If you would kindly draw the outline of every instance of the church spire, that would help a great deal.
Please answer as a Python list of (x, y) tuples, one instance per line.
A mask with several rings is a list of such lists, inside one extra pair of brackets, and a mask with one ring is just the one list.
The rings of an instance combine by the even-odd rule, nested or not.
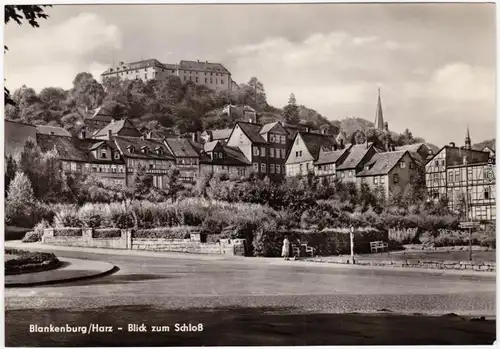
[(385, 128), (383, 117), (382, 107), (380, 93), (380, 88), (378, 88), (378, 99), (376, 113), (374, 125), (375, 129), (384, 130)]
[(467, 129), (465, 141), (465, 149), (470, 149), (468, 150), (472, 149), (471, 142), (470, 134), (469, 129), (469, 125), (467, 125)]

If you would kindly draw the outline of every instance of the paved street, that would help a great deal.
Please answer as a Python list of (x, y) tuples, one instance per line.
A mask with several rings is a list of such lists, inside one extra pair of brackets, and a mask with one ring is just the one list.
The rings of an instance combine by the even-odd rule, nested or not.
[[(127, 336), (127, 343), (120, 342), (123, 336), (107, 334), (96, 337), (79, 335), (39, 333), (35, 335), (27, 333), (29, 325), (70, 324), (82, 326), (90, 322), (117, 326), (143, 322), (150, 325), (172, 325), (182, 319), (191, 323), (200, 322), (220, 334), (221, 329), (245, 319), (257, 317), (251, 324), (285, 321), (292, 334), (306, 331), (309, 337), (290, 337), (280, 344), (301, 344), (304, 340), (311, 344), (336, 344), (323, 337), (321, 343), (314, 339), (312, 321), (326, 323), (339, 317), (332, 315), (327, 319), (317, 320), (317, 314), (340, 313), (402, 313), (478, 315), (494, 316), (495, 312), (495, 278), (491, 275), (444, 274), (439, 271), (421, 271), (390, 268), (353, 268), (311, 263), (264, 263), (250, 259), (221, 260), (180, 255), (174, 258), (159, 258), (139, 256), (90, 254), (79, 252), (56, 252), (57, 256), (108, 261), (121, 269), (112, 275), (92, 280), (43, 287), (5, 289), (7, 345), (57, 345), (52, 341), (57, 340), (66, 345), (132, 344), (140, 338), (151, 344), (201, 345), (208, 342), (197, 342), (201, 337), (192, 333), (183, 337)], [(414, 327), (411, 338), (390, 337), (401, 344), (446, 343), (451, 340), (460, 340), (460, 336), (448, 337), (436, 336), (436, 342), (425, 336), (419, 339)], [(335, 338), (343, 343), (375, 344), (391, 342), (386, 332), (382, 339), (377, 337)], [(483, 329), (462, 340), (472, 343), (494, 336), (494, 322), (485, 322), (493, 331)], [(433, 318), (417, 326), (427, 337), (436, 326), (437, 319), (443, 324), (444, 318)], [(395, 317), (376, 318), (375, 324), (406, 326)], [(223, 345), (240, 343), (238, 337), (219, 342), (221, 337), (211, 341)], [(262, 345), (273, 344), (273, 336), (269, 336), (268, 342), (257, 342)], [(364, 316), (365, 327), (372, 317)], [(295, 315), (294, 328), (288, 320)], [(412, 317), (420, 321), (424, 321), (425, 317)], [(407, 334), (409, 329), (398, 328)], [(340, 322), (345, 323), (345, 314)]]

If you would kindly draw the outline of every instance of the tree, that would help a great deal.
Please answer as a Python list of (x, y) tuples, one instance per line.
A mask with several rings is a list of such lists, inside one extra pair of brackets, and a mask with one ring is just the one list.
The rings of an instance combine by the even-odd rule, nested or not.
[(16, 162), (12, 156), (13, 155), (9, 155), (6, 159), (5, 172), (5, 197), (7, 197), (8, 193), (9, 186), (11, 182), (14, 178), (16, 174), (17, 170), (17, 166)]
[(167, 175), (166, 188), (166, 192), (168, 196), (173, 200), (171, 201), (175, 201), (177, 197), (177, 194), (183, 189), (183, 185), (180, 181), (180, 172), (178, 168), (174, 166), (171, 166), (168, 170)]
[(91, 74), (86, 72), (78, 73), (73, 82), (73, 89), (71, 90), (71, 94), (77, 105), (82, 107), (95, 108), (100, 106), (105, 96), (105, 94), (103, 86), (97, 82)]
[(288, 103), (283, 109), (283, 115), (287, 123), (294, 125), (298, 124), (300, 120), (299, 115), (299, 110), (296, 101), (295, 95), (292, 92), (289, 97)]
[(131, 181), (130, 192), (130, 196), (133, 198), (140, 198), (148, 194), (150, 190), (153, 186), (153, 179), (152, 175), (148, 174), (145, 167), (138, 163), (135, 168), (133, 176)]
[[(51, 5), (43, 5), (39, 6), (35, 5), (5, 5), (5, 13), (4, 24), (7, 25), (11, 20), (15, 21), (19, 25), (23, 24), (22, 20), (27, 20), (29, 24), (33, 27), (39, 27), (38, 20), (41, 19), (45, 19), (49, 17), (48, 15), (44, 13), (44, 7), (51, 7)], [(4, 85), (4, 105), (15, 105), (14, 100), (10, 96), (10, 92)], [(8, 51), (7, 46), (4, 46), (4, 51)]]
[(252, 77), (248, 82), (240, 87), (239, 93), (242, 99), (241, 104), (247, 104), (259, 111), (266, 109), (267, 105), (267, 98), (263, 84), (255, 77)]
[(27, 176), (23, 172), (18, 171), (11, 183), (10, 186), (6, 203), (6, 210), (5, 215), (7, 224), (12, 224), (26, 227), (30, 227), (34, 224), (33, 219), (34, 208), (36, 204), (36, 202), (31, 184)]

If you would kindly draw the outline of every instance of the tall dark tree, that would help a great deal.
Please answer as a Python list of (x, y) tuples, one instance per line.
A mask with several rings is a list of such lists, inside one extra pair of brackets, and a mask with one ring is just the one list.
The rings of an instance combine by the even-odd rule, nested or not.
[(298, 108), (295, 95), (292, 92), (289, 97), (288, 103), (283, 109), (283, 115), (287, 123), (294, 125), (298, 124), (300, 120), (299, 115), (299, 108)]
[[(49, 7), (52, 5), (5, 5), (5, 15), (4, 22), (6, 26), (11, 20), (16, 22), (18, 25), (22, 25), (25, 20), (33, 27), (39, 27), (38, 20), (41, 19), (45, 19), (49, 17), (44, 11), (44, 7)], [(15, 105), (14, 101), (10, 95), (10, 91), (4, 86), (4, 105)], [(4, 51), (8, 51), (7, 46), (4, 46)]]

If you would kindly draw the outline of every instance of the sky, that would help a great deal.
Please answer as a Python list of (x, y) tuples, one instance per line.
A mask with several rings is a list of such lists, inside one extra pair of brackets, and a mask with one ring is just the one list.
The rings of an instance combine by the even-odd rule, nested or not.
[(219, 62), (229, 69), (236, 83), (244, 83), (255, 75), (264, 85), (269, 103), (280, 108), (285, 105), (291, 92), (295, 94), (298, 103), (314, 109), (332, 121), (349, 117), (360, 117), (374, 121), (378, 90), (380, 86), (384, 117), (392, 131), (401, 132), (408, 127), (413, 134), (439, 146), (452, 142), (463, 144), (468, 123), (473, 143), (494, 138), (496, 133), (495, 84), (496, 43), (495, 30), (495, 5), (486, 3), (464, 4), (411, 4), (402, 4), (339, 4), (161, 5), (56, 5), (46, 10), (51, 18), (40, 21), (39, 29), (10, 23), (5, 27), (4, 40), (9, 49), (5, 56), (4, 75), (7, 87), (13, 91), (23, 85), (39, 89), (50, 86), (70, 88), (77, 73), (84, 71), (92, 73), (96, 78), (113, 63), (155, 58), (164, 63), (178, 63), (181, 59)]

